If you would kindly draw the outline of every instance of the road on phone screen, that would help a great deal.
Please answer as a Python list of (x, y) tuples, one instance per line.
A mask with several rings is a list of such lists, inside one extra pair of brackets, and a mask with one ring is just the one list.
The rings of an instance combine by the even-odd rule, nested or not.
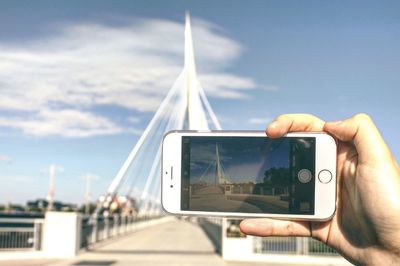
[(280, 196), (259, 195), (253, 194), (224, 194), (223, 189), (218, 186), (206, 186), (208, 187), (201, 188), (195, 191), (190, 198), (190, 210), (209, 211), (232, 212), (264, 213), (288, 213), (289, 206), (288, 202), (280, 199)]

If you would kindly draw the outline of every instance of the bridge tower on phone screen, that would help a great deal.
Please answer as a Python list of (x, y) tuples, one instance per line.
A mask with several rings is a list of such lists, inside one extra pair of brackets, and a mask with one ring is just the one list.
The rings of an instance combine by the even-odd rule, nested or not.
[(215, 160), (211, 161), (208, 166), (202, 174), (201, 173), (200, 180), (203, 182), (216, 186), (225, 185), (229, 182), (227, 177), (225, 171), (220, 155), (218, 143), (215, 146)]
[(103, 211), (108, 212), (110, 209), (115, 208), (126, 202), (131, 202), (136, 205), (136, 209), (138, 213), (147, 215), (159, 212), (161, 210), (160, 195), (161, 182), (160, 177), (161, 148), (162, 138), (165, 133), (171, 130), (200, 130), (221, 129), (220, 124), (209, 102), (197, 76), (192, 35), (191, 22), (190, 14), (186, 14), (185, 27), (184, 34), (185, 38), (184, 53), (184, 66), (182, 71), (174, 83), (141, 136), (133, 148), (128, 157), (109, 186), (106, 195), (100, 198), (96, 214)]

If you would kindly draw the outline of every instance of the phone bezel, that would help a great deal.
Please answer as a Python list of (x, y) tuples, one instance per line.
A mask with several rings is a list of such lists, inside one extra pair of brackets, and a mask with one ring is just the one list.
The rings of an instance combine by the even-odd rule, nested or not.
[[(238, 218), (251, 217), (265, 217), (298, 220), (326, 220), (332, 217), (336, 209), (336, 156), (337, 150), (335, 139), (331, 136), (322, 132), (304, 132), (288, 133), (285, 137), (316, 137), (315, 168), (315, 206), (313, 215), (285, 214), (242, 213), (236, 212), (216, 212), (194, 211), (181, 210), (181, 168), (182, 136), (199, 136), (244, 137), (267, 137), (265, 132), (261, 131), (171, 131), (165, 134), (162, 147), (161, 168), (161, 197), (162, 205), (165, 211), (172, 214), (184, 215), (205, 216), (234, 217)], [(332, 179), (327, 185), (319, 181), (318, 176), (319, 172), (325, 169), (329, 170), (332, 174)], [(173, 169), (173, 177), (170, 176), (171, 169)]]

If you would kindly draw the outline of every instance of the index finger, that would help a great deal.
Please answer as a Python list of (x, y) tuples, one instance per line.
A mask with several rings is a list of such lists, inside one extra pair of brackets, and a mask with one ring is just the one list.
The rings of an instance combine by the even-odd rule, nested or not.
[(310, 222), (302, 221), (292, 221), (280, 220), (265, 218), (258, 218), (254, 219), (247, 219), (243, 220), (240, 224), (240, 228), (243, 233), (250, 235), (260, 236), (264, 237), (269, 236), (312, 236), (311, 230), (311, 226)]
[(273, 138), (277, 138), (281, 137), (289, 132), (308, 131), (323, 131), (324, 126), (325, 122), (319, 118), (313, 115), (309, 114), (286, 114), (279, 116), (267, 127), (266, 132), (268, 136)]

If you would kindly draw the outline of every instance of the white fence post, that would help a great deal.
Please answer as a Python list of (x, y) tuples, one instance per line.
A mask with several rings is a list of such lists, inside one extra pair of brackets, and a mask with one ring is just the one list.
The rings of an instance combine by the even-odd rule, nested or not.
[(123, 224), (122, 230), (122, 234), (125, 234), (127, 231), (128, 220), (128, 216), (126, 215), (122, 215), (122, 226)]
[(42, 235), (42, 221), (38, 222), (37, 220), (34, 221), (34, 225), (33, 242), (34, 240), (33, 246), (33, 250), (37, 251), (41, 249)]
[(96, 243), (98, 239), (97, 240), (98, 228), (98, 219), (97, 214), (94, 214), (93, 224), (91, 234), (91, 244)]
[(103, 219), (104, 226), (103, 231), (103, 240), (108, 239), (110, 236), (110, 227), (109, 223), (110, 223), (108, 215), (107, 217), (106, 215)]
[(309, 255), (309, 241), (307, 237), (302, 237), (303, 243), (302, 242), (303, 251), (303, 255)]
[(75, 256), (78, 254), (80, 246), (81, 224), (81, 219), (80, 215), (76, 213), (56, 212), (46, 212), (45, 217), (43, 232), (43, 249), (48, 257), (57, 258), (70, 258)]
[(115, 214), (113, 216), (113, 236), (117, 236), (118, 234), (118, 216), (119, 215)]
[(300, 255), (304, 254), (303, 245), (303, 239), (301, 237), (297, 237), (296, 240), (296, 254)]

